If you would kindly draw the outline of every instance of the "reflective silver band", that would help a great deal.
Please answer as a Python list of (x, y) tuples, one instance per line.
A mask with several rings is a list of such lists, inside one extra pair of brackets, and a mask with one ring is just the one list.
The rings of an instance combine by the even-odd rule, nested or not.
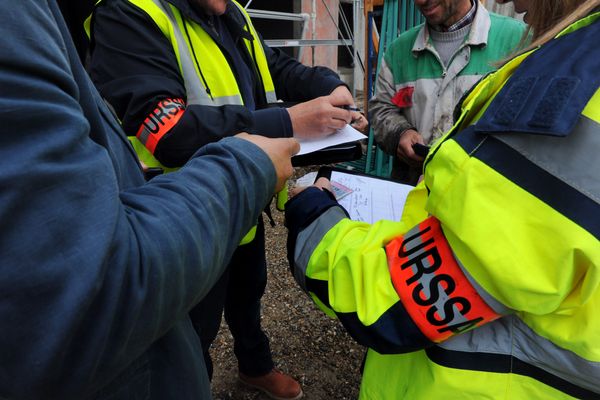
[(522, 134), (499, 134), (494, 136), (524, 156), (531, 162), (557, 178), (600, 203), (600, 181), (597, 177), (597, 173), (600, 169), (600, 158), (596, 152), (600, 147), (600, 135), (597, 134), (600, 129), (600, 123), (582, 115), (576, 124), (572, 132), (566, 137), (558, 137)]
[(219, 106), (232, 104), (235, 105), (244, 105), (240, 96), (226, 96), (210, 98), (198, 75), (185, 40), (170, 6), (166, 0), (153, 0), (154, 3), (167, 15), (171, 22), (176, 39), (185, 87), (186, 87), (187, 100), (186, 104), (189, 105)]
[(525, 363), (536, 367), (554, 376), (592, 392), (600, 394), (600, 363), (587, 360), (568, 350), (562, 348), (536, 333), (515, 315), (509, 315), (478, 328), (453, 337), (437, 346), (447, 350), (470, 353), (481, 353), (514, 357)]
[(303, 290), (306, 291), (306, 272), (310, 258), (322, 239), (329, 230), (341, 220), (348, 217), (340, 207), (331, 207), (322, 214), (307, 227), (298, 234), (294, 256), (294, 277)]
[(275, 92), (276, 91), (267, 91), (266, 94), (266, 99), (269, 104), (271, 104), (277, 102), (277, 98)]

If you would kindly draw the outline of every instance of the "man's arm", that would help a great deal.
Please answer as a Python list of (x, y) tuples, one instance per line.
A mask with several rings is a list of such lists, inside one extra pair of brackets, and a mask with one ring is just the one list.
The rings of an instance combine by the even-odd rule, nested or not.
[(376, 84), (375, 95), (369, 100), (369, 110), (370, 122), (372, 126), (376, 143), (381, 147), (383, 151), (390, 155), (396, 156), (401, 136), (407, 130), (415, 130), (404, 114), (402, 108), (398, 107), (392, 100), (396, 93), (392, 71), (384, 58), (377, 77)]
[[(156, 178), (143, 186), (140, 172), (133, 163), (113, 155), (124, 154), (90, 139), (90, 115), (98, 110), (89, 101), (92, 82), (73, 78), (76, 56), (65, 29), (58, 31), (56, 4), (29, 0), (16, 2), (0, 0), (0, 88), (0, 164), (2, 239), (0, 243), (0, 291), (3, 300), (0, 309), (0, 352), (3, 356), (0, 377), (0, 398), (86, 398), (89, 393), (111, 380), (188, 313), (216, 281), (239, 241), (254, 222), (275, 189), (276, 173), (267, 155), (252, 144), (234, 137), (206, 147), (178, 172)], [(122, 135), (105, 123), (95, 127), (104, 129), (106, 138)], [(129, 181), (129, 189), (123, 189), (123, 181)]]
[[(569, 249), (580, 249), (582, 239), (590, 234), (572, 223), (565, 231), (578, 233), (572, 236), (556, 231), (552, 220), (540, 227), (539, 216), (531, 212), (531, 207), (512, 208), (509, 212), (499, 199), (505, 186), (498, 184), (488, 191), (489, 198), (484, 212), (474, 198), (481, 195), (474, 191), (464, 192), (463, 184), (458, 184), (443, 194), (462, 199), (451, 208), (440, 206), (441, 220), (413, 208), (420, 202), (409, 196), (402, 221), (380, 221), (372, 225), (348, 219), (346, 212), (331, 195), (314, 187), (307, 189), (286, 203), (286, 225), (289, 229), (288, 256), (294, 277), (304, 291), (308, 293), (326, 313), (336, 315), (356, 341), (383, 354), (402, 353), (427, 347), (511, 313), (549, 314), (570, 308), (568, 299), (571, 294), (580, 290), (580, 282), (593, 278), (593, 269), (587, 268), (599, 254), (597, 249), (588, 248), (580, 254), (581, 259), (558, 256), (552, 253), (552, 247), (564, 249), (560, 254), (569, 254)], [(523, 273), (523, 254), (537, 254), (527, 260), (527, 274)], [(456, 174), (464, 174), (478, 166), (475, 161)], [(557, 233), (538, 241), (540, 231)], [(497, 223), (484, 220), (487, 215), (495, 215)], [(516, 212), (519, 217), (508, 218), (506, 214)], [(520, 243), (514, 241), (515, 231), (519, 233)], [(432, 191), (430, 197), (440, 195)]]
[(346, 212), (328, 192), (312, 187), (305, 190), (286, 203), (286, 225), (289, 229), (288, 244), (288, 257), (294, 277), (302, 289), (309, 294), (326, 313), (337, 316), (352, 337), (360, 344), (371, 348), (382, 354), (400, 353), (416, 350), (433, 344), (419, 329), (411, 319), (391, 282), (385, 248), (390, 239), (400, 235), (410, 228), (405, 222), (382, 221), (372, 225), (348, 219)]

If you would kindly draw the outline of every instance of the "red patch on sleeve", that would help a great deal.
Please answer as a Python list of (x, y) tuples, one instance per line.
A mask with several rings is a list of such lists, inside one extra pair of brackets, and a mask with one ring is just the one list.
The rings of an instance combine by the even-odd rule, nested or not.
[(414, 106), (412, 101), (414, 90), (414, 86), (408, 86), (399, 90), (392, 98), (392, 102), (400, 108), (405, 108)]

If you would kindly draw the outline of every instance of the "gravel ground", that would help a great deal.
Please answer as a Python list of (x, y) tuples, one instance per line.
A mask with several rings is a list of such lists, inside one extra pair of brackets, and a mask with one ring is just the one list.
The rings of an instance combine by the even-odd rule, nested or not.
[[(358, 345), (351, 339), (337, 320), (331, 319), (317, 309), (310, 299), (298, 288), (289, 271), (285, 248), (287, 232), (283, 224), (283, 214), (273, 209), (272, 213), (276, 223), (274, 228), (265, 222), (268, 269), (268, 282), (265, 295), (262, 300), (262, 326), (270, 339), (272, 352), (276, 367), (296, 378), (302, 384), (306, 400), (338, 400), (357, 399), (360, 379), (360, 369), (365, 353), (365, 348)], [(266, 395), (244, 386), (237, 381), (237, 364), (233, 351), (232, 337), (224, 322), (211, 350), (214, 363), (213, 395), (216, 400), (269, 399)], [(298, 170), (296, 175), (302, 175), (306, 170)]]

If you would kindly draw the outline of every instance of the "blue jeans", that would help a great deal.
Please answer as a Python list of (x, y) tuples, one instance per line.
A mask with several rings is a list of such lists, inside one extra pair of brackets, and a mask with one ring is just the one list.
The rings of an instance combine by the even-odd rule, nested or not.
[(267, 279), (265, 250), (264, 226), (262, 218), (258, 220), (256, 238), (250, 243), (239, 247), (234, 253), (228, 267), (219, 280), (203, 300), (189, 312), (193, 325), (201, 340), (206, 365), (210, 379), (212, 377), (213, 367), (209, 349), (217, 334), (221, 323), (221, 317), (224, 311), (226, 321), (234, 339), (234, 352), (238, 361), (239, 370), (249, 376), (258, 376), (266, 374), (274, 367), (268, 339), (260, 325), (261, 299), (265, 290)]

